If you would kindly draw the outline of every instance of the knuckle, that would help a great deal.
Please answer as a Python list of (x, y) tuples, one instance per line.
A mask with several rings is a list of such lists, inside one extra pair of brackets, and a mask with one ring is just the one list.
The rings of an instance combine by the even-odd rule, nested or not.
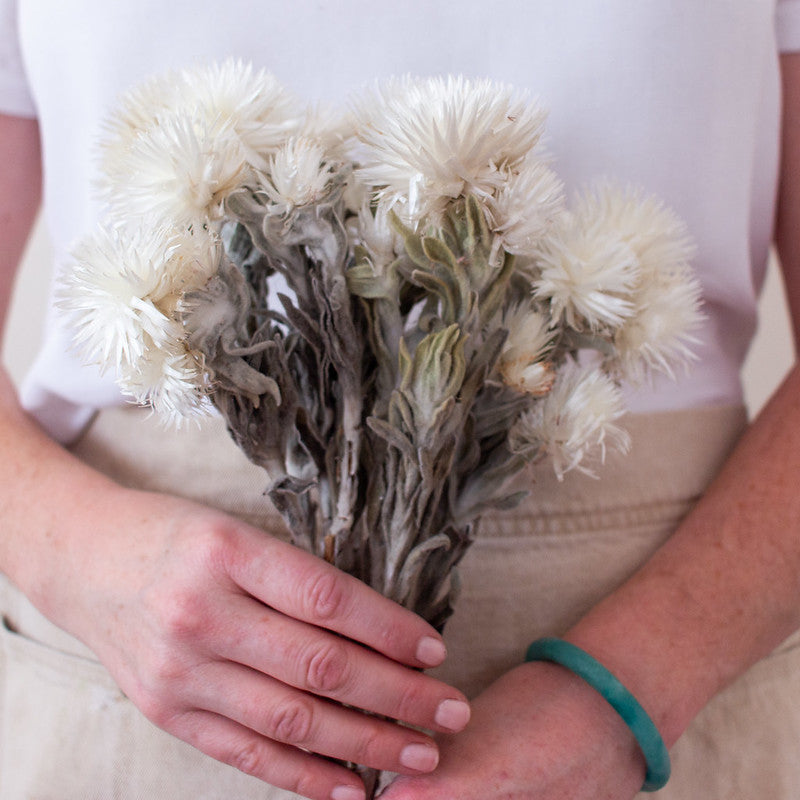
[(162, 603), (158, 616), (160, 625), (166, 637), (174, 641), (185, 641), (193, 639), (204, 629), (208, 616), (203, 607), (202, 601), (196, 592), (190, 589), (176, 589), (167, 596)]
[(238, 770), (246, 774), (254, 776), (262, 776), (266, 774), (268, 763), (265, 750), (256, 739), (248, 742), (238, 749), (232, 752), (227, 760), (227, 762)]
[(395, 703), (395, 718), (408, 722), (417, 720), (420, 716), (420, 709), (426, 705), (426, 694), (423, 686), (418, 681), (408, 681), (400, 690)]
[(345, 607), (347, 594), (340, 576), (333, 572), (328, 570), (313, 574), (307, 579), (304, 596), (310, 618), (324, 621), (329, 620), (341, 615)]
[(339, 691), (347, 684), (349, 671), (348, 658), (344, 646), (336, 642), (331, 642), (309, 652), (305, 657), (302, 669), (306, 685), (310, 690), (321, 693), (333, 693)]
[(218, 523), (216, 522), (207, 525), (199, 535), (194, 538), (193, 547), (197, 565), (204, 573), (219, 577), (230, 574), (231, 561), (239, 551), (235, 529), (229, 525), (227, 519)]
[(370, 723), (365, 728), (355, 745), (353, 756), (353, 760), (358, 763), (367, 766), (374, 766), (385, 765), (387, 753), (386, 739), (382, 734), (381, 728), (376, 723)]
[(313, 722), (313, 714), (310, 703), (300, 698), (293, 698), (277, 706), (273, 712), (267, 726), (269, 733), (275, 740), (296, 745), (302, 745), (310, 741)]
[(305, 798), (315, 797), (320, 795), (320, 790), (319, 781), (312, 775), (306, 772), (303, 772), (294, 776), (284, 788), (293, 793)]
[(137, 696), (131, 698), (142, 713), (147, 719), (155, 725), (163, 730), (170, 731), (174, 719), (176, 715), (176, 710), (173, 704), (166, 699), (164, 695), (150, 691), (140, 691)]

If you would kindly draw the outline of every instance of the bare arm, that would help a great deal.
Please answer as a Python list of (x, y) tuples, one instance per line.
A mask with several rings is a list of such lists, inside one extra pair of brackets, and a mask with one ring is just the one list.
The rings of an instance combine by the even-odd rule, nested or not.
[[(359, 778), (315, 753), (416, 775), (434, 768), (439, 754), (430, 736), (354, 711), (361, 708), (431, 730), (461, 729), (469, 713), (460, 693), (420, 673), (417, 668), (436, 665), (445, 657), (441, 638), (426, 623), (315, 558), (211, 509), (163, 495), (126, 490), (81, 463), (51, 440), (21, 409), (6, 373), (0, 375), (0, 567), (50, 619), (91, 646), (127, 694), (153, 722), (205, 752), (269, 782), (320, 800), (330, 798), (336, 787), (359, 788)], [(15, 269), (38, 206), (41, 179), (36, 122), (2, 117), (0, 127), (4, 167), (0, 174), (0, 217), (3, 221), (0, 308), (6, 310)]]
[(38, 210), (41, 194), (41, 170), (38, 123), (34, 120), (0, 115), (0, 141), (3, 145), (2, 195), (0, 199), (0, 229), (2, 233), (0, 241), (0, 343), (15, 273)]

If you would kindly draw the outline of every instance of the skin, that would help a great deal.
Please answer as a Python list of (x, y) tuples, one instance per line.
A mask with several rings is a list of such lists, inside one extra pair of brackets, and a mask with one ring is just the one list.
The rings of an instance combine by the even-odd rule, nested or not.
[[(361, 713), (359, 708), (432, 731), (460, 730), (470, 717), (463, 694), (419, 671), (442, 662), (446, 653), (440, 636), (425, 622), (316, 558), (217, 511), (173, 497), (123, 488), (87, 467), (55, 443), (21, 410), (8, 375), (0, 373), (0, 519), (0, 568), (47, 617), (92, 648), (128, 696), (152, 722), (210, 755), (272, 784), (318, 800), (353, 800), (364, 793), (359, 777), (315, 753), (408, 774), (421, 774), (436, 767), (439, 748), (429, 735)], [(6, 156), (0, 179), (0, 215), (3, 233), (0, 257), (0, 315), (5, 313), (16, 267), (39, 205), (41, 176), (37, 122), (0, 115), (0, 137)]]
[[(92, 646), (123, 688), (152, 720), (212, 755), (272, 782), (315, 798), (328, 798), (337, 786), (357, 787), (351, 775), (278, 740), (396, 770), (401, 748), (409, 743), (431, 744), (427, 738), (314, 699), (320, 695), (438, 729), (433, 719), (440, 702), (460, 695), (401, 666), (422, 666), (416, 655), (419, 641), (434, 635), (425, 624), (324, 565), (214, 511), (168, 497), (124, 490), (78, 463), (52, 442), (21, 412), (7, 379), (0, 393), (0, 444), (9, 455), (0, 462), (0, 486), (10, 487), (0, 500), (6, 535), (0, 543), (0, 566), (51, 619)], [(793, 524), (800, 516), (800, 500), (789, 477), (800, 467), (800, 375), (796, 367), (748, 432), (701, 503), (649, 563), (564, 635), (597, 657), (635, 693), (671, 746), (709, 699), (800, 626), (800, 550)], [(589, 686), (554, 664), (522, 664), (499, 679), (474, 701), (471, 722), (459, 735), (438, 735), (441, 760), (434, 773), (406, 772), (383, 795), (384, 800), (630, 800), (642, 784), (645, 764), (628, 729)], [(783, 58), (787, 103), (780, 208), (776, 236), (795, 320), (800, 319), (800, 245), (793, 234), (800, 226), (800, 56)], [(5, 292), (39, 198), (33, 186), (39, 153), (28, 153), (14, 163), (22, 181), (0, 195), (13, 198), (13, 216), (3, 210), (5, 236), (1, 283)], [(22, 154), (34, 148), (35, 124), (3, 119), (0, 136)], [(254, 627), (265, 632), (245, 648), (242, 633)], [(343, 643), (328, 632), (337, 631), (375, 650)], [(326, 737), (331, 725), (337, 730), (335, 742)], [(19, 220), (21, 201), (28, 217)]]
[[(800, 627), (800, 548), (797, 529), (800, 505), (794, 477), (800, 469), (800, 371), (796, 365), (748, 431), (701, 502), (654, 558), (563, 636), (598, 658), (633, 692), (658, 726), (669, 747), (711, 698)], [(473, 720), (461, 735), (443, 738), (441, 764), (431, 776), (398, 779), (381, 797), (390, 800), (630, 800), (641, 786), (646, 768), (631, 735), (608, 705), (581, 681), (559, 666), (538, 663), (521, 665), (499, 679), (473, 702)], [(785, 108), (779, 208), (775, 237), (793, 315), (796, 343), (800, 341), (800, 132), (800, 58), (799, 54), (782, 57)]]

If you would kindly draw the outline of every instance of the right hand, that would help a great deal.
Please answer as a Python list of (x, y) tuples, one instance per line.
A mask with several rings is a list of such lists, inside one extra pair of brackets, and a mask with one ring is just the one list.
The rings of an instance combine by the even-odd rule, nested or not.
[(61, 567), (46, 593), (57, 605), (38, 597), (40, 607), (53, 620), (92, 648), (123, 690), (152, 722), (207, 754), (274, 785), (320, 800), (357, 797), (361, 779), (325, 756), (410, 775), (430, 772), (438, 762), (437, 744), (425, 733), (377, 718), (373, 714), (437, 732), (455, 732), (466, 724), (469, 712), (462, 694), (418, 670), (440, 664), (445, 656), (441, 638), (426, 622), (317, 558), (219, 512), (176, 498), (101, 484), (78, 516), (91, 520), (91, 530), (56, 538)]

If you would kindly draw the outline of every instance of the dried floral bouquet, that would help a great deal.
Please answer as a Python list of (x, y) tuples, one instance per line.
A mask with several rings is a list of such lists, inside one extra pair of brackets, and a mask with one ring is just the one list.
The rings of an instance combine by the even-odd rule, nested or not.
[(86, 358), (114, 371), (122, 390), (175, 422), (217, 409), (246, 457), (266, 470), (269, 496), (285, 518), (296, 544), (330, 561), (442, 628), (454, 605), (455, 571), (485, 511), (512, 506), (522, 497), (503, 488), (528, 462), (549, 457), (559, 477), (574, 467), (588, 472), (610, 446), (624, 451), (629, 441), (616, 422), (624, 410), (619, 385), (689, 360), (692, 330), (699, 320), (699, 286), (689, 267), (691, 247), (682, 223), (655, 198), (599, 183), (566, 208), (562, 185), (541, 151), (544, 111), (505, 85), (460, 78), (394, 79), (364, 93), (341, 119), (303, 108), (268, 74), (232, 60), (156, 77), (127, 94), (107, 128), (102, 150), (103, 187), (108, 219), (74, 249), (74, 263), (64, 278), (62, 301)]

